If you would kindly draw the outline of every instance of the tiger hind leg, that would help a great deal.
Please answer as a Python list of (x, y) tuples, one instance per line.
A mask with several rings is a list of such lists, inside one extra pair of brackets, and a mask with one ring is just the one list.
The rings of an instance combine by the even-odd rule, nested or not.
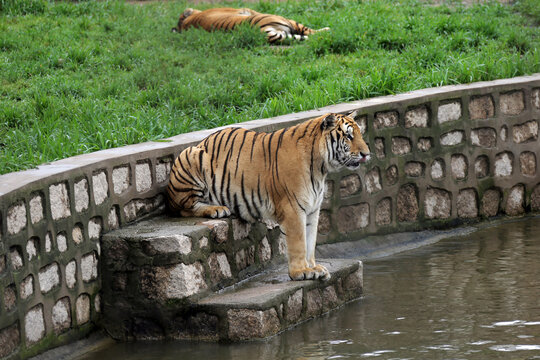
[(288, 39), (299, 41), (307, 40), (308, 36), (304, 35), (294, 34), (287, 33), (286, 31), (278, 30), (271, 27), (264, 29), (265, 34), (266, 33), (269, 44), (270, 43), (282, 42)]

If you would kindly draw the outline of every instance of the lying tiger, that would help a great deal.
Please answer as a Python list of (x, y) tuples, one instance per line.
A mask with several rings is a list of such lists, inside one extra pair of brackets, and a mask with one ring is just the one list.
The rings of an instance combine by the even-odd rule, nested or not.
[(196, 146), (184, 149), (174, 162), (167, 191), (169, 209), (182, 216), (221, 218), (234, 214), (249, 223), (259, 219), (270, 219), (278, 222), (286, 238), (288, 249), (289, 274), (292, 280), (313, 279), (329, 279), (330, 275), (327, 269), (315, 262), (315, 247), (320, 208), (323, 198), (326, 177), (329, 172), (334, 172), (345, 167), (353, 171), (370, 158), (370, 151), (363, 139), (360, 128), (354, 119), (355, 115), (327, 114), (292, 127), (269, 133), (261, 133), (240, 128), (226, 128), (209, 136)]
[(222, 30), (231, 30), (241, 23), (248, 23), (252, 26), (258, 26), (262, 32), (266, 33), (268, 42), (271, 43), (280, 42), (286, 39), (302, 40), (306, 40), (308, 36), (319, 31), (330, 30), (327, 27), (319, 30), (311, 29), (293, 20), (287, 19), (279, 15), (263, 14), (247, 8), (236, 9), (234, 8), (215, 8), (202, 11), (196, 9), (188, 8), (180, 15), (177, 27), (172, 28), (172, 32), (179, 32), (190, 27), (201, 27), (207, 31)]

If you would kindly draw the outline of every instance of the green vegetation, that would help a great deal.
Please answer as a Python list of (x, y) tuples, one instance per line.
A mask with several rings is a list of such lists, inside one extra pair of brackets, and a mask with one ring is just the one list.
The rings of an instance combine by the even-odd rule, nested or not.
[(274, 3), (234, 3), (227, 6), (250, 6), (259, 11), (280, 14), (315, 28), (329, 26), (332, 30), (312, 37), (309, 41), (288, 46), (269, 46), (258, 31), (245, 27), (233, 33), (209, 33), (196, 29), (178, 34), (169, 32), (186, 5), (183, 1), (152, 2), (141, 6), (117, 1), (94, 1), (0, 0), (0, 173), (26, 169), (41, 163), (96, 150), (169, 137), (184, 132), (315, 108), (341, 102), (435, 86), (511, 77), (540, 71), (540, 29), (534, 24), (539, 15), (537, 1), (521, 1), (514, 8), (494, 3), (469, 7), (458, 5), (435, 7), (416, 1), (309, 0)]

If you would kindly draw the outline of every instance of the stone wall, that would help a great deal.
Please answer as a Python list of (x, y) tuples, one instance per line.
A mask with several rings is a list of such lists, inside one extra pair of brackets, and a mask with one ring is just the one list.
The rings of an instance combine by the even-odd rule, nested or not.
[[(540, 118), (540, 74), (531, 76), (466, 85), (443, 87), (337, 105), (301, 113), (243, 123), (243, 127), (263, 131), (275, 130), (330, 112), (360, 111), (358, 118), (374, 155), (373, 160), (356, 173), (346, 172), (330, 176), (320, 221), (320, 242), (361, 239), (363, 235), (450, 226), (500, 215), (513, 216), (540, 209), (540, 192), (538, 123)], [(0, 358), (24, 358), (81, 337), (93, 330), (100, 320), (100, 243), (102, 234), (163, 210), (163, 192), (173, 160), (183, 148), (195, 144), (216, 129), (175, 136), (168, 142), (151, 142), (93, 153), (62, 160), (30, 170), (0, 176)]]

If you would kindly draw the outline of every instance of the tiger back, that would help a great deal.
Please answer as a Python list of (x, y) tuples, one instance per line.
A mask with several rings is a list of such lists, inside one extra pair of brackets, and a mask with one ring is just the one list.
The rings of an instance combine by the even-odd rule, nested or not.
[(168, 206), (172, 212), (185, 216), (220, 218), (228, 216), (232, 213), (246, 221), (251, 222), (261, 219), (269, 219), (277, 221), (286, 237), (288, 248), (289, 274), (292, 279), (329, 278), (329, 273), (323, 266), (316, 263), (314, 254), (319, 213), (324, 191), (326, 175), (345, 167), (354, 170), (369, 159), (369, 149), (364, 141), (359, 127), (352, 117), (338, 114), (328, 114), (292, 127), (269, 133), (256, 132), (240, 128), (226, 128), (211, 135), (196, 146), (185, 149), (175, 160), (167, 189)]
[(237, 8), (215, 8), (202, 11), (195, 9), (187, 8), (180, 16), (177, 27), (171, 30), (178, 33), (191, 27), (200, 27), (207, 31), (224, 30), (232, 30), (241, 23), (247, 23), (254, 27), (257, 26), (266, 34), (268, 42), (272, 43), (284, 41), (285, 39), (306, 40), (308, 36), (319, 31), (328, 30), (330, 28), (325, 28), (318, 30), (311, 29), (293, 20), (277, 15), (267, 14), (263, 14), (247, 8), (235, 9)]

